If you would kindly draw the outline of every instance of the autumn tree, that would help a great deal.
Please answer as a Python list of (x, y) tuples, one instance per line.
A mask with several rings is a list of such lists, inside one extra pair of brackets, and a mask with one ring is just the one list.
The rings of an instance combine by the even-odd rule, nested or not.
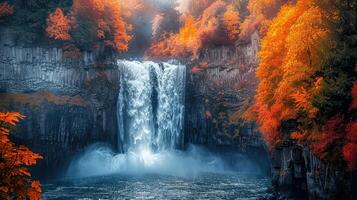
[(112, 30), (114, 45), (118, 51), (128, 51), (128, 45), (132, 38), (133, 37), (127, 33), (133, 29), (132, 25), (129, 24), (124, 21), (122, 11), (121, 4), (122, 2), (115, 0), (110, 0), (112, 1), (108, 1), (107, 9), (111, 9), (110, 21), (112, 22), (106, 22), (112, 24)]
[(233, 5), (229, 5), (227, 8), (225, 13), (224, 14), (223, 19), (224, 25), (227, 31), (226, 31), (228, 36), (231, 41), (235, 41), (238, 39), (240, 31), (240, 17), (238, 12), (234, 9)]
[(192, 16), (196, 18), (201, 16), (205, 9), (206, 9), (216, 0), (188, 0), (184, 1), (180, 1), (179, 7), (178, 7), (180, 12), (185, 16)]
[(1, 18), (1, 26), (6, 28), (11, 29), (12, 38), (16, 38), (15, 42), (20, 45), (31, 45), (48, 42), (48, 35), (45, 30), (47, 26), (47, 20), (49, 13), (53, 12), (57, 8), (61, 8), (66, 14), (72, 4), (72, 0), (12, 0), (10, 1), (8, 0), (9, 4), (13, 5), (14, 11), (11, 15)]
[[(351, 39), (350, 35), (356, 34), (356, 23), (349, 23), (343, 18), (356, 19), (355, 5), (351, 6), (348, 2), (336, 0), (317, 1), (313, 0), (300, 0), (295, 4), (290, 4), (283, 6), (277, 16), (272, 20), (266, 35), (262, 40), (262, 46), (259, 53), (260, 61), (256, 74), (260, 82), (258, 87), (254, 105), (248, 111), (247, 118), (253, 119), (257, 122), (264, 137), (273, 148), (282, 139), (290, 138), (308, 145), (317, 156), (339, 165), (343, 162), (341, 155), (345, 155), (348, 167), (355, 166), (357, 152), (352, 153), (355, 149), (355, 144), (350, 133), (353, 129), (355, 110), (350, 108), (353, 93), (352, 86), (356, 77), (355, 71), (356, 61), (356, 47), (350, 44)], [(296, 122), (295, 131), (290, 135), (282, 135), (281, 128), (283, 123), (292, 120)]]
[(200, 47), (200, 43), (197, 32), (198, 31), (196, 21), (192, 16), (188, 16), (184, 23), (184, 25), (180, 28), (179, 32), (175, 34), (171, 33), (165, 34), (162, 39), (153, 43), (150, 48), (146, 53), (146, 56), (160, 58), (182, 57), (189, 56), (194, 56), (197, 52)]
[(286, 52), (285, 41), (289, 31), (287, 26), (291, 26), (292, 22), (297, 17), (294, 17), (294, 7), (290, 6), (285, 6), (278, 15), (276, 20), (273, 23), (269, 31), (262, 41), (261, 51), (259, 52), (260, 62), (257, 71), (257, 76), (260, 82), (258, 86), (255, 105), (251, 108), (255, 108), (248, 112), (257, 112), (257, 116), (256, 120), (259, 125), (264, 137), (269, 143), (270, 145), (274, 145), (279, 139), (279, 129), (280, 121), (286, 116), (282, 116), (282, 105), (276, 102), (274, 98), (274, 94), (279, 83), (283, 76), (283, 72), (281, 68), (283, 61), (283, 57)]
[[(268, 133), (266, 136), (271, 143), (278, 138), (279, 126), (283, 120), (295, 119), (300, 114), (310, 118), (317, 114), (317, 108), (312, 105), (311, 100), (313, 95), (319, 92), (322, 78), (314, 77), (315, 73), (322, 68), (329, 56), (327, 49), (332, 48), (333, 44), (332, 38), (328, 21), (324, 12), (321, 8), (314, 6), (311, 1), (305, 0), (301, 0), (295, 5), (289, 5), (283, 6), (277, 17), (273, 20), (268, 32), (262, 41), (262, 48), (259, 54), (261, 60), (257, 72), (257, 76), (260, 81), (257, 92), (256, 99), (256, 105), (259, 114), (258, 121), (262, 126), (262, 131)], [(304, 40), (300, 39), (304, 36)], [(266, 118), (266, 115), (271, 117)]]
[(13, 14), (14, 10), (14, 6), (10, 5), (7, 1), (0, 3), (0, 18), (3, 17), (8, 16), (12, 14)]
[(197, 23), (199, 28), (198, 34), (200, 42), (202, 47), (208, 48), (212, 46), (222, 45), (226, 45), (232, 43), (229, 39), (229, 35), (231, 30), (227, 29), (227, 19), (228, 18), (224, 19), (224, 15), (226, 11), (229, 6), (222, 0), (219, 0), (214, 2), (208, 7), (204, 10), (200, 19)]
[(165, 35), (172, 33), (177, 33), (180, 27), (180, 23), (179, 18), (180, 20), (180, 15), (178, 11), (172, 8), (173, 9), (168, 9), (161, 13), (156, 15), (153, 20), (152, 29), (152, 40), (157, 41), (165, 38)]
[(255, 30), (259, 30), (261, 34), (261, 35), (265, 35), (270, 24), (272, 19), (276, 16), (280, 9), (282, 5), (288, 1), (286, 0), (249, 0), (247, 7), (250, 14), (246, 17), (241, 26), (241, 31), (240, 36), (241, 38), (245, 38), (252, 34)]
[(332, 21), (334, 28), (333, 34), (335, 43), (334, 48), (330, 49), (331, 53), (327, 61), (316, 75), (323, 77), (320, 91), (312, 97), (312, 105), (316, 107), (319, 111), (316, 116), (316, 124), (326, 126), (327, 122), (339, 116), (341, 122), (335, 131), (342, 139), (338, 141), (343, 144), (337, 151), (343, 155), (349, 170), (357, 170), (357, 160), (356, 141), (354, 138), (356, 131), (355, 125), (357, 117), (356, 102), (356, 72), (357, 48), (355, 44), (357, 32), (357, 1), (328, 0), (320, 1), (318, 5), (327, 10), (326, 15), (339, 20)]
[[(122, 6), (122, 2), (118, 0), (74, 0), (69, 7), (66, 0), (64, 4), (68, 7), (56, 7), (53, 12), (48, 15), (46, 22), (47, 27), (46, 30), (47, 36), (56, 40), (63, 41), (57, 44), (63, 44), (64, 54), (67, 57), (78, 57), (81, 51), (86, 50), (91, 50), (101, 48), (102, 50), (106, 47), (112, 51), (121, 52), (128, 51), (128, 45), (132, 38), (132, 36), (128, 33), (132, 31), (132, 26), (126, 21), (128, 17), (132, 16), (132, 11), (142, 9), (142, 4), (135, 6), (135, 8), (129, 10), (123, 11)], [(129, 5), (133, 5), (137, 2), (142, 2), (142, 0), (132, 0)], [(67, 15), (64, 14), (64, 10), (66, 10)]]
[(70, 20), (64, 14), (62, 9), (61, 8), (57, 8), (54, 12), (49, 15), (47, 21), (47, 26), (46, 31), (49, 36), (49, 37), (53, 38), (57, 40), (62, 40), (64, 41), (72, 39), (69, 33), (70, 27)]
[(36, 164), (37, 160), (43, 157), (32, 152), (26, 147), (21, 145), (19, 146), (15, 145), (9, 138), (10, 130), (15, 127), (19, 120), (25, 118), (19, 113), (4, 113), (0, 112), (0, 199), (25, 199), (36, 200), (40, 199), (41, 188), (40, 187), (40, 182), (31, 180), (31, 175), (28, 169), (29, 166)]
[(342, 150), (344, 160), (345, 160), (347, 164), (347, 168), (351, 171), (353, 171), (357, 170), (357, 123), (356, 118), (352, 119), (357, 115), (357, 81), (355, 80), (351, 93), (352, 97), (352, 101), (349, 108), (349, 114), (353, 117), (347, 123), (345, 130), (346, 134), (345, 143)]
[(121, 5), (122, 1), (112, 0), (99, 0), (101, 1), (93, 0), (74, 0), (71, 12), (74, 25), (72, 33), (73, 41), (81, 47), (85, 49), (92, 48), (100, 42), (105, 44), (106, 46), (110, 46), (119, 51), (128, 51), (128, 44), (132, 37), (128, 32), (132, 30), (132, 26), (124, 21)]
[(179, 44), (183, 45), (189, 48), (194, 49), (198, 48), (199, 45), (197, 35), (197, 27), (195, 19), (191, 16), (189, 16), (186, 20), (183, 26), (180, 30), (178, 34), (178, 38), (177, 39)]
[[(180, 28), (177, 33), (169, 33), (165, 32), (160, 36), (155, 35), (155, 37), (161, 39), (158, 41), (154, 41), (150, 48), (146, 53), (147, 56), (164, 58), (183, 57), (189, 56), (195, 59), (201, 50), (215, 46), (230, 45), (238, 40), (240, 29), (240, 18), (239, 13), (233, 5), (221, 0), (216, 1), (189, 1), (189, 4), (195, 5), (195, 11), (190, 11), (190, 9), (184, 11), (181, 17), (183, 20)], [(203, 3), (198, 6), (197, 2)], [(161, 20), (159, 15), (157, 21)]]

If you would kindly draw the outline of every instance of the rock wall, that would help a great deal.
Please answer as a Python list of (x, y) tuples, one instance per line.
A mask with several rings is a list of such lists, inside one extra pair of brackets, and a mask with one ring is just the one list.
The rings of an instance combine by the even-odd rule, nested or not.
[[(116, 148), (117, 126), (117, 101), (119, 89), (119, 73), (115, 57), (103, 58), (95, 53), (84, 52), (80, 59), (71, 59), (65, 58), (61, 49), (49, 48), (15, 46), (10, 34), (2, 34), (0, 40), (0, 111), (18, 111), (28, 117), (20, 122), (16, 131), (12, 136), (15, 140), (28, 146), (36, 152), (42, 154), (44, 158), (35, 169), (42, 175), (48, 176), (52, 169), (56, 169), (60, 166), (65, 166), (70, 159), (90, 144), (98, 142), (104, 142), (109, 143)], [(187, 69), (185, 128), (185, 143), (201, 144), (211, 146), (227, 146), (240, 147), (243, 151), (256, 146), (259, 150), (252, 150), (253, 154), (260, 154), (264, 144), (254, 124), (246, 123), (241, 119), (242, 112), (249, 104), (253, 96), (256, 85), (255, 70), (258, 61), (256, 54), (259, 48), (259, 38), (256, 32), (248, 43), (239, 43), (232, 47), (221, 47), (208, 50), (200, 55), (200, 60), (208, 62), (209, 66), (200, 74)], [(188, 62), (188, 68), (200, 63)], [(268, 163), (266, 156), (263, 160)]]
[(291, 141), (284, 141), (273, 150), (272, 157), (272, 180), (273, 186), (281, 198), (290, 199), (315, 199), (330, 200), (339, 199), (352, 200), (357, 199), (357, 185), (356, 174), (347, 172), (344, 170), (335, 168), (328, 163), (324, 162), (319, 159), (305, 146), (298, 145)]
[[(242, 43), (238, 43), (234, 46), (228, 47), (211, 48), (201, 53), (199, 61), (189, 63), (188, 65), (192, 70), (188, 70), (187, 80), (186, 109), (186, 123), (185, 127), (186, 137), (185, 136), (186, 143), (192, 143), (214, 145), (232, 145), (238, 147), (244, 148), (248, 146), (263, 146), (264, 144), (254, 124), (243, 122), (242, 117), (243, 113), (253, 98), (257, 84), (255, 72), (258, 62), (257, 52), (260, 46), (258, 33), (254, 33), (251, 37), (250, 41)], [(209, 64), (203, 68), (201, 66), (202, 71), (197, 72), (193, 69), (199, 67), (200, 62), (204, 62)]]
[(116, 106), (119, 82), (119, 74), (115, 63), (110, 61), (97, 61), (95, 55), (90, 53), (83, 53), (83, 57), (79, 59), (64, 59), (61, 49), (27, 48), (3, 44), (0, 48), (0, 110), (5, 111), (18, 111), (27, 117), (21, 122), (13, 135), (14, 139), (29, 146), (36, 152), (42, 154), (44, 158), (37, 167), (43, 176), (45, 172), (51, 173), (49, 169), (54, 169), (64, 164), (69, 158), (89, 144), (102, 141), (114, 144), (117, 130), (116, 115)]

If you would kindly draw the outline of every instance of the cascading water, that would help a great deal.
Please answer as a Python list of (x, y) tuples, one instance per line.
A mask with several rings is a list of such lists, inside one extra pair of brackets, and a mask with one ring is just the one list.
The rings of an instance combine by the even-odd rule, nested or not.
[(109, 147), (98, 144), (89, 147), (83, 156), (73, 162), (68, 171), (69, 176), (83, 177), (119, 173), (128, 173), (132, 174), (149, 173), (155, 173), (182, 176), (189, 176), (200, 172), (223, 171), (223, 163), (221, 159), (201, 148), (194, 146), (190, 146), (184, 151), (179, 150), (183, 145), (183, 136), (185, 81), (186, 69), (184, 65), (169, 63), (163, 63), (131, 61), (118, 61), (118, 65), (120, 73), (120, 88), (117, 105), (118, 125), (119, 131), (118, 138), (119, 154), (113, 152)]
[(184, 105), (185, 67), (179, 64), (164, 63), (160, 64), (152, 62), (124, 61), (119, 61), (118, 65), (121, 75), (120, 93), (118, 99), (118, 119), (119, 133), (118, 142), (125, 152), (131, 151), (136, 153), (152, 151), (158, 151), (177, 148), (182, 146), (183, 141), (182, 132), (183, 127)]
[[(153, 62), (118, 61), (121, 79), (118, 101), (118, 124), (119, 128), (118, 141), (121, 148), (121, 153), (113, 152), (110, 147), (102, 144), (96, 144), (89, 147), (83, 155), (72, 162), (67, 174), (71, 180), (53, 184), (47, 184), (43, 186), (45, 189), (44, 198), (62, 197), (64, 199), (128, 199), (237, 199), (242, 196), (246, 199), (258, 199), (265, 194), (269, 180), (264, 178), (242, 178), (228, 169), (226, 164), (232, 164), (241, 172), (251, 173), (259, 171), (258, 167), (239, 153), (218, 154), (202, 147), (190, 145), (184, 150), (178, 150), (183, 143), (182, 131), (183, 127), (185, 75), (185, 66), (169, 63), (158, 64)], [(78, 184), (76, 178), (81, 178)], [(224, 157), (228, 158), (225, 163)]]

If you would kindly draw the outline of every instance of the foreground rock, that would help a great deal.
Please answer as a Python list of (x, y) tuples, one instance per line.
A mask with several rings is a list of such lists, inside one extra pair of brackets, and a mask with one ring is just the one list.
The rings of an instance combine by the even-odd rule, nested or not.
[(286, 137), (293, 126), (290, 122), (283, 124), (283, 139), (272, 151), (272, 182), (275, 192), (279, 194), (278, 196), (283, 199), (317, 199), (328, 200), (339, 199), (352, 200), (357, 199), (357, 184), (356, 173), (345, 172), (345, 169), (340, 169), (333, 166), (329, 163), (321, 161), (318, 157), (315, 156), (307, 146), (297, 144), (294, 140), (291, 140)]

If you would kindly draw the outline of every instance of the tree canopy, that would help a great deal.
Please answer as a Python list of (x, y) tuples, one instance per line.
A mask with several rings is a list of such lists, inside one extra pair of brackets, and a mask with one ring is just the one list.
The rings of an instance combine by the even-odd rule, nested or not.
[(351, 40), (356, 40), (355, 36), (357, 32), (356, 13), (357, 3), (343, 0), (298, 0), (296, 4), (288, 3), (281, 8), (277, 16), (273, 18), (265, 36), (262, 40), (262, 47), (259, 53), (260, 61), (256, 74), (260, 81), (254, 103), (246, 114), (246, 118), (256, 120), (264, 137), (268, 142), (270, 146), (276, 146), (284, 137), (281, 131), (281, 126), (285, 121), (294, 120), (297, 125), (289, 137), (307, 145), (322, 159), (326, 159), (337, 165), (343, 165), (342, 156), (350, 170), (356, 169), (356, 144), (351, 135), (355, 129), (356, 111), (352, 104), (356, 94), (353, 89), (356, 79), (356, 48)]

